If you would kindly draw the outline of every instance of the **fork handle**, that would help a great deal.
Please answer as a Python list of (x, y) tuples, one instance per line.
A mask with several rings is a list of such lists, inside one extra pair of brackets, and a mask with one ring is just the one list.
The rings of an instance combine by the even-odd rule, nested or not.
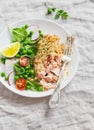
[(49, 104), (50, 108), (54, 108), (58, 106), (60, 99), (60, 84), (64, 70), (65, 66), (65, 64), (64, 64), (60, 72), (59, 78), (55, 89), (49, 101)]

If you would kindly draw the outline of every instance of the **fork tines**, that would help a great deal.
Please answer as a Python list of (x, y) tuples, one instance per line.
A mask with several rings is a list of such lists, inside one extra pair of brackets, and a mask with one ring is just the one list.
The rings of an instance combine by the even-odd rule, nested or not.
[(67, 36), (67, 44), (72, 46), (74, 42), (75, 38), (75, 36)]
[(64, 50), (64, 55), (72, 55), (73, 51), (73, 48), (70, 46), (66, 46)]

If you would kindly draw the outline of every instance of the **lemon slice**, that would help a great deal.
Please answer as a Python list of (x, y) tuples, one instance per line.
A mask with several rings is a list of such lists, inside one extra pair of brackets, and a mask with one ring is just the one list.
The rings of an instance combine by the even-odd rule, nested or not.
[(12, 43), (8, 46), (3, 49), (2, 54), (4, 56), (8, 58), (11, 58), (15, 56), (18, 52), (20, 48), (20, 43), (18, 42), (14, 42), (16, 43)]

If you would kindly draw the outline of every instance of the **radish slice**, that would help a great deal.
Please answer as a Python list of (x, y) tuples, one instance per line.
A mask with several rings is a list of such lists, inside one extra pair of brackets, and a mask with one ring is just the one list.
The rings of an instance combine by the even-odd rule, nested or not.
[(8, 83), (10, 87), (13, 83), (14, 85), (14, 71), (11, 71), (8, 75)]
[(33, 31), (33, 36), (32, 34), (31, 40), (35, 40), (39, 38), (40, 35), (38, 29), (39, 29), (39, 25), (33, 24), (31, 25), (29, 25), (31, 26), (27, 28), (27, 32), (30, 33), (28, 32)]
[(40, 35), (38, 31), (34, 31), (32, 36), (31, 39), (31, 40), (35, 40), (39, 38)]
[(5, 63), (5, 71), (6, 75), (7, 75), (14, 70), (13, 67), (13, 65), (19, 60), (17, 59), (7, 59)]
[(34, 31), (39, 29), (39, 25), (34, 24), (30, 25), (27, 29), (28, 34), (30, 31)]
[(34, 27), (39, 28), (39, 25), (37, 24), (31, 24), (30, 27)]

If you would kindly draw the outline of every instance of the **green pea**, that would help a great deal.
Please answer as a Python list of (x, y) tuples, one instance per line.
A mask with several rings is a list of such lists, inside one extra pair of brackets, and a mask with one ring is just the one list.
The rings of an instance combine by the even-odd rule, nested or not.
[(25, 73), (24, 78), (28, 78), (28, 74), (27, 76)]
[(21, 78), (23, 78), (23, 75), (18, 76)]
[(25, 74), (29, 75), (27, 76), (29, 76), (30, 73), (29, 72)]
[(43, 37), (43, 35), (44, 34), (40, 33), (40, 36)]
[(38, 91), (43, 91), (43, 86), (39, 86), (38, 89)]
[(34, 74), (36, 72), (32, 69), (28, 71), (30, 72), (28, 73)]
[(14, 78), (15, 80), (19, 79), (19, 76), (15, 75)]
[(23, 27), (26, 29), (29, 27), (27, 24)]
[(28, 53), (27, 52), (25, 49), (21, 52), (24, 54)]
[(30, 84), (29, 86), (28, 84), (26, 87), (26, 90), (30, 90), (31, 88)]
[(29, 69), (30, 69), (30, 65), (29, 65), (24, 68)]
[(32, 50), (30, 49), (26, 51), (28, 52), (26, 53), (31, 54), (32, 52)]
[(28, 68), (25, 72), (26, 74), (30, 72), (29, 71)]
[(24, 47), (21, 47), (20, 50), (23, 51), (24, 49)]
[(5, 77), (5, 72), (2, 72), (1, 75), (3, 77)]
[(28, 37), (31, 37), (33, 35), (33, 31), (30, 31), (28, 35)]
[(39, 33), (42, 33), (42, 30), (39, 30)]
[(18, 54), (17, 53), (16, 58), (20, 58), (20, 54)]
[(27, 39), (24, 43), (26, 46), (28, 43)]
[(31, 67), (34, 67), (34, 64), (32, 62), (30, 63)]
[(25, 70), (25, 75), (29, 76), (30, 73), (28, 71), (26, 72)]
[(34, 78), (35, 76), (36, 75), (31, 75), (31, 78)]
[(6, 75), (5, 80), (8, 81), (8, 76), (7, 77)]

